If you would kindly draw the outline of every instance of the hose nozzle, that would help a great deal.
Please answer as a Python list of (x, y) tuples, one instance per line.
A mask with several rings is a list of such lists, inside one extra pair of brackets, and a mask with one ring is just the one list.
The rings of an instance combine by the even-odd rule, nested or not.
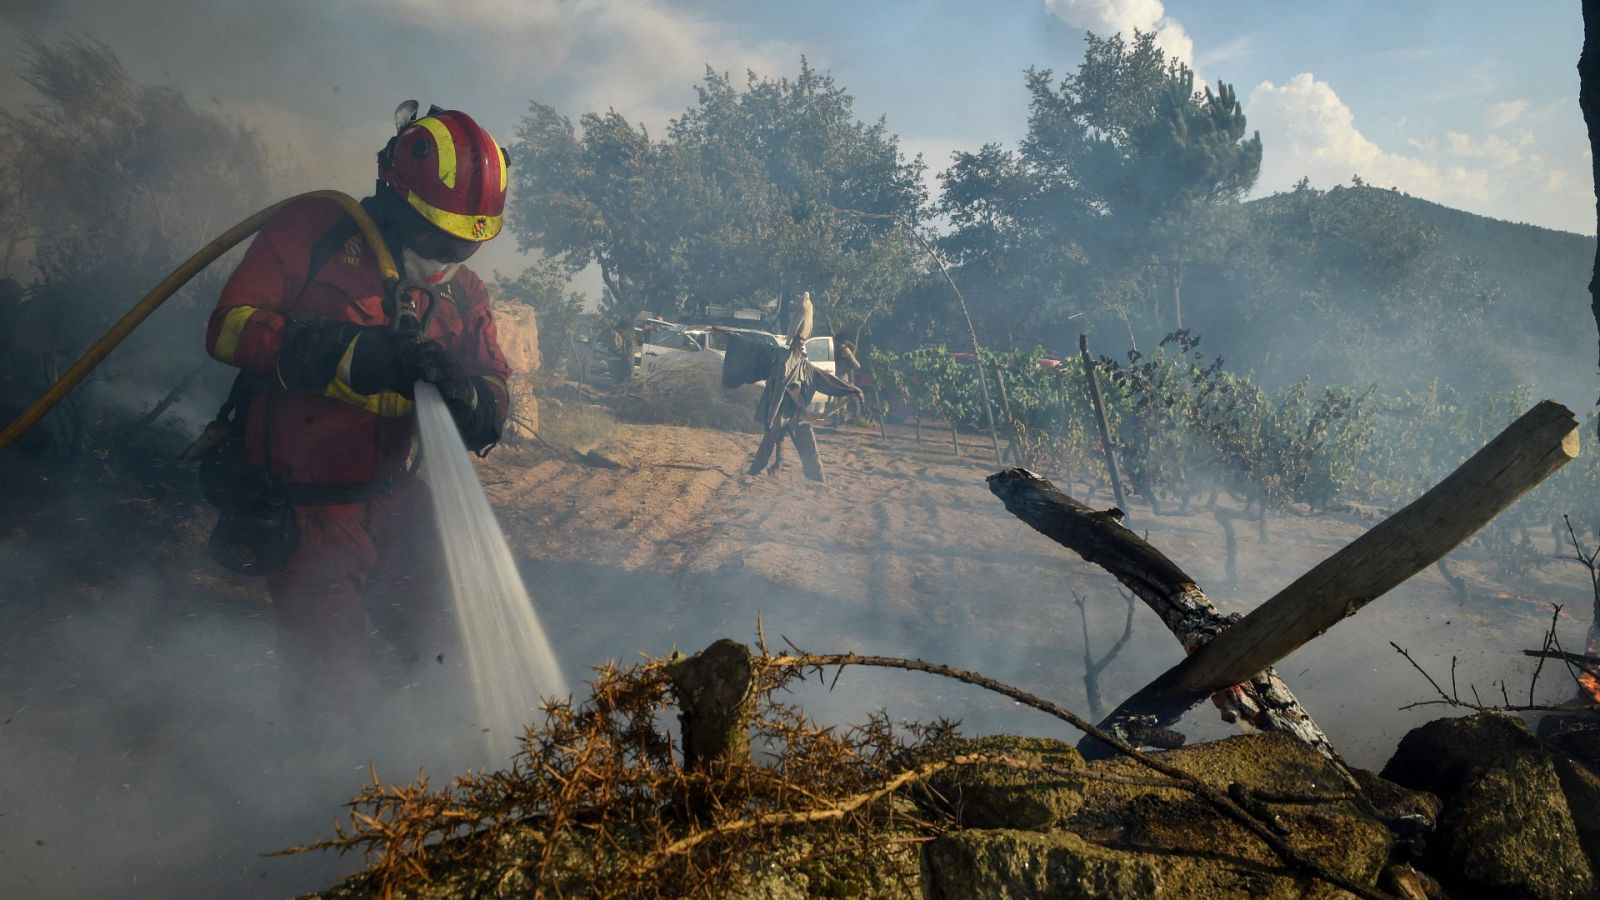
[[(385, 312), (395, 333), (404, 338), (420, 338), (424, 336), (438, 299), (435, 286), (411, 279), (403, 279), (395, 282), (390, 289), (384, 304)], [(419, 310), (419, 295), (427, 295), (427, 305), (425, 310)]]

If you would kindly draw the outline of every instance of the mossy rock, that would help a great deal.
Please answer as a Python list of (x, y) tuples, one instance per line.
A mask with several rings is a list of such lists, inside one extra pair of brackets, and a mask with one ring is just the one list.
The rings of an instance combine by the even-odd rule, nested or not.
[[(878, 835), (883, 841), (868, 854), (860, 852), (840, 852), (823, 836), (809, 830), (786, 835), (764, 851), (744, 859), (733, 884), (716, 895), (723, 900), (917, 900), (921, 896), (918, 845), (913, 841), (896, 842), (897, 838), (914, 837), (913, 833), (890, 830)], [(911, 814), (909, 802), (897, 800), (898, 814)]]
[(1164, 866), (1160, 859), (1099, 847), (1069, 832), (1042, 832), (1013, 829), (973, 829), (950, 834), (924, 845), (921, 862), (923, 895), (928, 900), (967, 900), (980, 897), (989, 900), (1029, 900), (1039, 898), (1153, 897), (1161, 894)]
[(1428, 869), (1452, 890), (1469, 895), (1543, 898), (1596, 897), (1596, 881), (1581, 840), (1574, 812), (1591, 828), (1596, 825), (1594, 784), (1572, 768), (1565, 779), (1579, 796), (1568, 797), (1555, 756), (1538, 743), (1523, 721), (1501, 714), (1481, 714), (1468, 717), (1436, 720), (1407, 733), (1382, 775), (1405, 786), (1437, 793), (1445, 805), (1428, 856)]
[[(1274, 852), (1238, 823), (1221, 815), (1209, 804), (1188, 790), (1092, 780), (1085, 781), (1083, 807), (1063, 826), (1104, 847), (1138, 853), (1161, 863), (1165, 877), (1159, 897), (1343, 897), (1346, 892), (1286, 868)], [(1303, 798), (1347, 792), (1347, 787), (1332, 764), (1308, 746), (1284, 734), (1256, 734), (1229, 738), (1159, 754), (1161, 759), (1224, 792), (1233, 781), (1262, 796), (1295, 795)], [(1359, 884), (1374, 885), (1389, 858), (1393, 840), (1388, 828), (1348, 800), (1265, 804), (1287, 831), (1286, 841), (1305, 856)], [(1088, 770), (1115, 776), (1150, 777), (1155, 773), (1131, 760), (1119, 759), (1091, 763)], [(1388, 800), (1397, 812), (1427, 813), (1429, 799), (1393, 788)]]
[[(932, 777), (918, 793), (919, 800), (954, 814), (958, 823), (967, 828), (988, 828), (1047, 829), (1071, 816), (1082, 803), (1081, 783), (1067, 775), (996, 764), (953, 767)], [(1055, 770), (1083, 768), (1083, 759), (1072, 745), (1053, 739), (998, 735), (954, 742), (950, 747), (940, 749), (961, 753), (978, 753), (1011, 758), (1028, 764), (1048, 766)]]

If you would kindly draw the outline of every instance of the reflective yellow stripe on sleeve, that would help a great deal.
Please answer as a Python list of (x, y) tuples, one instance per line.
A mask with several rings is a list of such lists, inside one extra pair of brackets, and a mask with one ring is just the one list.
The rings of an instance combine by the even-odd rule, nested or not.
[(219, 332), (212, 351), (213, 357), (226, 364), (233, 364), (238, 345), (244, 328), (257, 309), (249, 306), (238, 306), (229, 311)]
[(412, 401), (393, 391), (385, 391), (375, 394), (361, 394), (350, 386), (350, 374), (356, 340), (352, 340), (340, 360), (335, 376), (324, 389), (324, 395), (361, 408), (384, 417), (399, 417), (408, 414), (413, 408)]

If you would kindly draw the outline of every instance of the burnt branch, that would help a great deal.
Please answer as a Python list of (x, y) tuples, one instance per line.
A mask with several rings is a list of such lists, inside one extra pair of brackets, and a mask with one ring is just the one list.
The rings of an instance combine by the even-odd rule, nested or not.
[[(1055, 488), (1050, 482), (1023, 469), (1010, 469), (988, 477), (990, 489), (1012, 513), (1039, 532), (1107, 571), (1155, 611), (1186, 651), (1191, 653), (1232, 625), (1233, 619), (1222, 614), (1188, 574), (1146, 541), (1120, 524), (1118, 514), (1092, 511)], [(1283, 731), (1311, 745), (1345, 771), (1342, 761), (1330, 741), (1273, 669), (1268, 668), (1245, 682), (1217, 693), (1213, 698), (1225, 721), (1246, 723), (1260, 730)], [(1192, 704), (1152, 708), (1141, 702), (1123, 704), (1102, 722), (1103, 729), (1126, 741), (1140, 733), (1161, 731), (1174, 725)], [(1078, 749), (1090, 758), (1104, 758), (1106, 749), (1087, 737)]]
[(1132, 636), (1133, 616), (1137, 598), (1131, 593), (1119, 591), (1127, 603), (1127, 613), (1122, 634), (1098, 661), (1093, 656), (1087, 613), (1087, 598), (1073, 590), (1072, 597), (1079, 611), (1084, 643), (1084, 659), (1085, 673), (1083, 678), (1090, 715), (1097, 720), (1102, 719), (1104, 714), (1103, 701), (1099, 686), (1099, 675), (1116, 657)]

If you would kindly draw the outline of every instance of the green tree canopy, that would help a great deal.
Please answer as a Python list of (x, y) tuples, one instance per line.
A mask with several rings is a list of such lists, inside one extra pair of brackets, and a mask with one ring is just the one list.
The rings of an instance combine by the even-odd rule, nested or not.
[(584, 114), (576, 125), (548, 105), (534, 103), (520, 125), (514, 146), (512, 227), (523, 250), (537, 249), (557, 258), (570, 272), (597, 263), (605, 285), (607, 310), (691, 314), (712, 303), (769, 303), (781, 295), (811, 290), (821, 324), (837, 330), (859, 326), (903, 296), (923, 270), (905, 228), (918, 227), (927, 210), (920, 158), (907, 159), (882, 120), (869, 124), (856, 120), (850, 94), (802, 60), (799, 76), (774, 80), (749, 73), (742, 89), (727, 76), (709, 70), (697, 90), (697, 103), (670, 123), (660, 141), (615, 112)]
[[(943, 210), (956, 228), (943, 244), (979, 282), (993, 316), (1025, 334), (1095, 305), (1131, 306), (1158, 325), (1180, 326), (1184, 266), (1215, 253), (1225, 212), (1252, 186), (1260, 168), (1260, 136), (1245, 137), (1246, 121), (1233, 90), (1225, 84), (1196, 93), (1192, 71), (1178, 61), (1168, 60), (1151, 35), (1135, 31), (1132, 38), (1088, 36), (1084, 63), (1057, 84), (1049, 70), (1029, 69), (1025, 76), (1031, 102), (1027, 134), (1015, 152), (993, 145), (958, 155), (944, 179)], [(1170, 316), (1153, 314), (1159, 301)]]

